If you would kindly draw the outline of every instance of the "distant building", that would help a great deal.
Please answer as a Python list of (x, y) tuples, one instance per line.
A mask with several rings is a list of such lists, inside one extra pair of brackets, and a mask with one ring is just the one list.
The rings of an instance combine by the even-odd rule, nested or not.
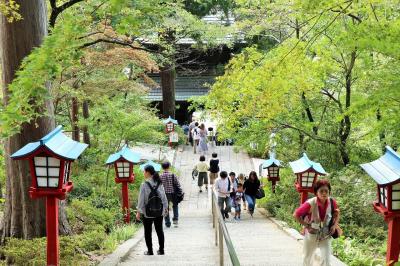
[[(190, 47), (197, 42), (190, 38), (180, 39), (177, 44), (186, 49), (190, 52), (184, 58), (177, 61), (175, 85), (175, 99), (177, 108), (175, 118), (180, 124), (191, 121), (191, 112), (188, 111), (189, 103), (186, 101), (193, 96), (201, 96), (207, 94), (216, 77), (223, 74), (224, 65), (228, 63), (231, 58), (233, 53), (237, 53), (246, 45), (244, 41), (236, 42), (233, 48), (228, 47), (225, 43), (230, 42), (231, 36), (226, 36), (224, 40), (221, 40), (221, 45), (217, 48), (201, 51)], [(162, 95), (161, 86), (151, 88), (146, 98), (151, 101), (154, 106), (162, 113)], [(203, 20), (209, 23), (217, 23), (226, 25), (230, 25), (234, 22), (233, 18), (228, 19), (224, 18), (220, 14), (204, 16)], [(160, 85), (160, 77), (158, 73), (147, 75)], [(151, 46), (151, 42), (146, 42)]]

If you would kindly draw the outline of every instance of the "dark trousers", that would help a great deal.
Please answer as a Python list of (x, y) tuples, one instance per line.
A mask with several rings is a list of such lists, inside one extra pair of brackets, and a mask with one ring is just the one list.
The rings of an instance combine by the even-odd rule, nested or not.
[(178, 214), (179, 216), (178, 209), (178, 203), (177, 203), (175, 194), (171, 193), (167, 193), (166, 196), (167, 196), (168, 204), (168, 213), (165, 217), (165, 224), (168, 228), (169, 227), (171, 226), (170, 213), (169, 215), (170, 207), (170, 203), (172, 203), (173, 215), (172, 221), (178, 221)]
[(153, 252), (152, 239), (152, 227), (153, 221), (158, 238), (159, 246), (159, 250), (163, 251), (164, 249), (164, 235), (162, 221), (163, 223), (163, 218), (161, 215), (160, 217), (154, 218), (148, 218), (144, 217), (143, 221), (145, 238), (146, 245), (149, 252)]

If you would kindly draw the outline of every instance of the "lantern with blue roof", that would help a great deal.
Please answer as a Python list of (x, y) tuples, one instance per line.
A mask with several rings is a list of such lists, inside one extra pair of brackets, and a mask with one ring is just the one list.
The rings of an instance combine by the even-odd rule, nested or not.
[(174, 119), (170, 118), (172, 117), (170, 115), (167, 119), (163, 120), (164, 125), (165, 123), (165, 128), (167, 133), (173, 132), (175, 128), (175, 125), (178, 125), (178, 121)]
[(272, 192), (275, 193), (275, 189), (276, 183), (277, 182), (280, 180), (280, 176), (279, 172), (280, 168), (280, 161), (276, 159), (274, 153), (271, 153), (271, 158), (263, 162), (262, 167), (263, 169), (267, 169), (268, 175), (268, 182), (269, 180), (272, 184)]
[(385, 220), (388, 224), (388, 233), (387, 252), (386, 259), (387, 265), (392, 265), (398, 261), (400, 249), (400, 156), (391, 147), (387, 146), (385, 154), (376, 160), (369, 163), (362, 164), (360, 165), (368, 175), (372, 177), (377, 184), (377, 199), (373, 204), (375, 211), (382, 214)]
[(128, 184), (134, 182), (134, 175), (133, 168), (134, 164), (138, 164), (140, 161), (140, 154), (134, 152), (129, 149), (126, 144), (120, 151), (116, 153), (109, 156), (106, 162), (107, 165), (114, 165), (116, 175), (115, 180), (116, 183), (122, 183), (122, 206), (124, 217), (125, 223), (130, 223), (130, 209), (129, 205)]
[(62, 126), (58, 127), (36, 142), (29, 143), (11, 155), (11, 158), (18, 160), (28, 160), (30, 166), (31, 178), (31, 186), (29, 189), (29, 194), (31, 198), (46, 197), (46, 223), (47, 245), (47, 265), (59, 265), (59, 250), (58, 227), (58, 200), (66, 198), (66, 193), (72, 190), (73, 184), (69, 179), (71, 171), (71, 163), (78, 158), (88, 145), (77, 142), (66, 136), (62, 131)]
[(133, 168), (134, 164), (138, 164), (140, 161), (140, 154), (134, 152), (125, 145), (120, 151), (109, 156), (106, 162), (107, 165), (114, 165), (116, 175), (115, 180), (116, 183), (128, 182), (130, 183), (134, 182), (134, 175)]
[(290, 165), (293, 171), (296, 176), (295, 186), (297, 191), (301, 194), (301, 204), (307, 200), (309, 192), (313, 192), (313, 187), (319, 175), (326, 175), (325, 171), (321, 164), (311, 161), (305, 153), (303, 153), (303, 157), (293, 162), (289, 162)]
[(10, 157), (16, 160), (28, 160), (30, 165), (32, 180), (29, 192), (31, 198), (41, 197), (50, 195), (61, 199), (65, 199), (66, 192), (72, 191), (73, 185), (69, 179), (71, 171), (71, 163), (78, 158), (81, 153), (86, 149), (88, 145), (77, 142), (71, 139), (62, 133), (62, 126), (58, 126), (58, 127), (38, 141), (37, 142), (29, 143), (13, 154)]

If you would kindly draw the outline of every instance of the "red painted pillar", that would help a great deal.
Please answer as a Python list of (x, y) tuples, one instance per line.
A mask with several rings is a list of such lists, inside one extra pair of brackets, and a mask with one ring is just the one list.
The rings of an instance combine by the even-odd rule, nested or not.
[(303, 204), (306, 200), (307, 202), (308, 196), (308, 192), (306, 191), (302, 191), (301, 194), (301, 202), (299, 203)]
[(129, 206), (128, 189), (128, 183), (126, 182), (122, 182), (122, 196), (123, 202), (122, 206), (125, 219), (125, 223), (130, 223), (130, 213)]
[(400, 217), (392, 217), (388, 222), (388, 235), (387, 248), (387, 252), (386, 259), (387, 265), (394, 265), (395, 262), (398, 262), (399, 255), (400, 249)]
[(47, 265), (55, 266), (59, 266), (59, 254), (58, 221), (58, 198), (49, 196), (46, 199), (46, 222), (47, 244)]

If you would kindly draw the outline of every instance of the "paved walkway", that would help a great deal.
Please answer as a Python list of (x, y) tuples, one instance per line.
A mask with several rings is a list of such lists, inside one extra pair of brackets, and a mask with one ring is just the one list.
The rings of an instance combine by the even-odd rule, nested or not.
[[(218, 265), (218, 248), (214, 244), (214, 231), (212, 227), (211, 208), (211, 191), (199, 193), (196, 180), (192, 180), (191, 173), (193, 166), (199, 160), (199, 155), (194, 155), (191, 147), (187, 146), (176, 153), (175, 166), (180, 171), (181, 181), (184, 187), (185, 199), (179, 207), (180, 215), (178, 228), (165, 228), (165, 256), (144, 256), (143, 252), (147, 249), (143, 238), (125, 260), (120, 265)], [(252, 220), (246, 211), (242, 211), (242, 221), (236, 222), (231, 218), (227, 220), (226, 224), (241, 265), (287, 265), (294, 266), (302, 264), (302, 244), (291, 237), (270, 220), (256, 211)], [(219, 157), (221, 170), (248, 174), (252, 169), (257, 171), (248, 155), (243, 153), (234, 153), (232, 146), (220, 146), (211, 148), (211, 150), (217, 152)], [(154, 250), (158, 248), (156, 233), (153, 231), (153, 240)], [(230, 265), (228, 253), (225, 247), (225, 265)], [(335, 261), (333, 265), (344, 265)], [(209, 161), (210, 154), (205, 158)]]

